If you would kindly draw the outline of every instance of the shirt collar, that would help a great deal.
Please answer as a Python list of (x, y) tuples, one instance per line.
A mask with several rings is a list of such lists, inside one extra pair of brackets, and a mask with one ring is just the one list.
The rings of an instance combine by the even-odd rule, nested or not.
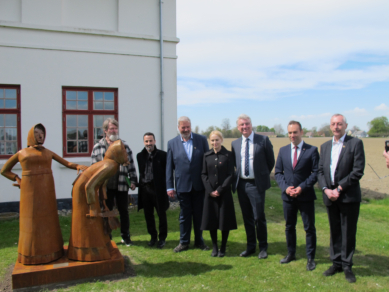
[[(190, 140), (193, 140), (193, 133), (191, 132)], [(182, 137), (182, 135), (180, 135), (180, 138), (182, 142), (185, 142)], [(186, 142), (187, 142), (187, 141), (186, 140)]]
[[(301, 151), (304, 142), (302, 139), (301, 142), (297, 145), (298, 149), (300, 149)], [(295, 146), (292, 142), (291, 145), (291, 146), (293, 150)]]
[(245, 142), (247, 138), (250, 139), (251, 142), (253, 142), (254, 136), (254, 131), (251, 131), (253, 132), (249, 135), (250, 136), (246, 138), (246, 137), (242, 135), (242, 141)]
[(346, 136), (346, 132), (339, 140), (337, 143), (334, 139), (334, 138), (333, 136), (332, 142), (333, 144), (338, 143), (344, 143), (344, 140)]

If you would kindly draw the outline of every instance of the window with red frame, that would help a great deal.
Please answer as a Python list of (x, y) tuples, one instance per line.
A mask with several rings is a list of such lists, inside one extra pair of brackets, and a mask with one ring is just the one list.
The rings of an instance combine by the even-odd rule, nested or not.
[(19, 150), (21, 149), (21, 138), (20, 134), (21, 130), (20, 119), (20, 86), (0, 85), (0, 158), (9, 158)]
[(104, 133), (102, 127), (104, 120), (108, 118), (113, 118), (118, 119), (118, 104), (117, 89), (93, 88), (81, 88), (63, 87), (63, 132), (64, 142), (63, 151), (64, 157), (68, 157), (87, 156), (91, 155), (93, 147), (100, 139), (104, 137)]

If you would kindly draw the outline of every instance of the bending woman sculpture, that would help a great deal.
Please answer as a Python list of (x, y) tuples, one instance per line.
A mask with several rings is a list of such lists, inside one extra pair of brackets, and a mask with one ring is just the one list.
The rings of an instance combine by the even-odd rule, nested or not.
[[(16, 186), (20, 188), (20, 223), (18, 250), (18, 261), (23, 264), (41, 264), (53, 261), (63, 256), (63, 240), (59, 223), (53, 175), (52, 176), (51, 164), (53, 159), (65, 166), (72, 169), (83, 170), (88, 168), (86, 166), (70, 163), (56, 154), (42, 146), (46, 137), (46, 132), (45, 127), (41, 124), (37, 124), (28, 131), (27, 147), (19, 151), (10, 158), (5, 164), (1, 170), (2, 175), (11, 180), (17, 182)], [(17, 162), (20, 162), (22, 169), (22, 179), (16, 174), (10, 171)]]

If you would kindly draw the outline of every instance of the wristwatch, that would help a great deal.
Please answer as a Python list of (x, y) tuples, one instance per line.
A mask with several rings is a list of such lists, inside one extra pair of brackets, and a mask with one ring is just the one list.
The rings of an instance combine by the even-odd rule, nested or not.
[(337, 189), (338, 193), (341, 193), (342, 191), (338, 185)]

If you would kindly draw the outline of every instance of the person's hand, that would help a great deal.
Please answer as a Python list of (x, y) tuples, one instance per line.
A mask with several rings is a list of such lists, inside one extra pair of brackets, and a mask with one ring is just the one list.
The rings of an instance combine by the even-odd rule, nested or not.
[(134, 183), (131, 183), (131, 187), (130, 185), (131, 190), (135, 190), (136, 186)]
[(331, 201), (336, 201), (338, 199), (339, 195), (339, 194), (336, 190), (332, 190), (327, 188), (327, 189), (324, 190), (324, 192)]
[(387, 168), (389, 168), (389, 152), (384, 151), (383, 154), (384, 158), (385, 156)]
[(211, 192), (210, 195), (210, 196), (214, 197), (218, 197), (221, 195), (217, 192), (219, 191), (213, 191), (215, 192)]
[(169, 190), (171, 191), (167, 191), (168, 196), (173, 199), (174, 199), (175, 195), (175, 191), (173, 190)]
[(286, 194), (291, 196), (292, 192), (294, 188), (294, 186), (289, 186), (286, 190)]
[(81, 165), (77, 165), (76, 170), (77, 168), (77, 174), (79, 174), (80, 170), (85, 171), (88, 167), (89, 166)]
[(13, 186), (15, 186), (19, 188), (20, 188), (21, 184), (21, 179), (17, 176), (16, 175), (15, 179), (17, 183), (14, 183)]
[(297, 196), (301, 194), (302, 192), (302, 188), (300, 187), (298, 187), (294, 189), (294, 194)]

